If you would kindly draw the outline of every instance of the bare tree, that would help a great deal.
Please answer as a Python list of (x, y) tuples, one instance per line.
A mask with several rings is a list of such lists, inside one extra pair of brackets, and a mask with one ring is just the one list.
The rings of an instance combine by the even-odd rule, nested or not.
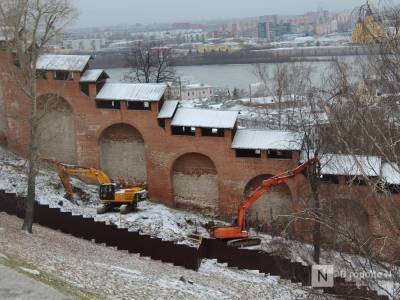
[(290, 107), (297, 106), (298, 102), (303, 98), (304, 100), (304, 95), (307, 89), (310, 89), (311, 81), (312, 65), (304, 63), (297, 63), (292, 65), (284, 64), (277, 64), (270, 70), (267, 64), (254, 64), (253, 71), (254, 75), (259, 79), (262, 84), (262, 88), (256, 93), (260, 96), (266, 96), (271, 98), (272, 102), (276, 104), (277, 118), (278, 128), (287, 123), (282, 119), (285, 114), (285, 110), (288, 106)]
[(27, 199), (25, 210), (25, 216), (22, 230), (32, 233), (32, 227), (34, 216), (34, 208), (39, 155), (38, 148), (38, 130), (40, 118), (38, 111), (37, 76), (36, 64), (39, 56), (44, 52), (53, 39), (55, 39), (76, 15), (76, 12), (67, 0), (3, 0), (0, 4), (0, 24), (2, 27), (1, 31), (5, 38), (5, 48), (14, 63), (7, 67), (6, 72), (15, 83), (17, 88), (21, 91), (29, 106), (29, 113), (28, 122), (30, 129), (29, 135), (28, 156), (28, 176)]
[(125, 74), (125, 81), (143, 83), (162, 83), (175, 81), (175, 71), (172, 62), (170, 49), (161, 47), (159, 45), (150, 42), (146, 43), (140, 43), (132, 48), (126, 56), (127, 66), (133, 69)]
[[(400, 245), (400, 210), (398, 194), (400, 190), (399, 182), (400, 174), (400, 99), (399, 95), (400, 79), (399, 63), (400, 29), (400, 8), (385, 1), (382, 1), (381, 6), (372, 12), (375, 19), (385, 25), (384, 34), (377, 35), (373, 32), (369, 32), (371, 27), (365, 26), (364, 33), (376, 38), (373, 43), (363, 45), (369, 49), (370, 55), (358, 61), (358, 69), (343, 61), (335, 61), (331, 67), (331, 73), (325, 85), (329, 90), (331, 97), (327, 107), (337, 138), (336, 150), (350, 155), (363, 173), (362, 178), (370, 192), (369, 203), (373, 210), (373, 215), (376, 224), (380, 224), (380, 234), (370, 234), (366, 236), (357, 235), (349, 228), (340, 224), (333, 224), (333, 219), (325, 218), (320, 220), (337, 233), (351, 246), (352, 252), (362, 255), (365, 259), (361, 266), (367, 272), (382, 270), (391, 275), (391, 281), (395, 283), (391, 288), (372, 277), (366, 283), (383, 289), (394, 298), (399, 298), (400, 273), (398, 267), (398, 260)], [(360, 162), (359, 155), (376, 156), (382, 159), (382, 168), (371, 175), (371, 167)]]
[[(270, 71), (265, 65), (255, 65), (254, 71), (257, 77), (262, 81), (265, 88), (264, 95), (270, 97), (276, 105), (276, 113), (278, 116), (278, 122), (277, 127), (280, 129), (288, 129), (296, 132), (301, 136), (302, 146), (302, 159), (307, 160), (314, 158), (320, 158), (324, 155), (325, 141), (325, 128), (327, 124), (327, 117), (321, 105), (323, 103), (320, 91), (312, 86), (311, 78), (312, 70), (312, 64), (298, 63), (290, 65), (278, 65)], [(321, 207), (320, 190), (320, 181), (318, 168), (308, 168), (306, 172), (306, 176), (311, 189), (311, 195), (309, 199), (305, 199), (304, 205), (306, 208), (299, 214), (313, 220), (313, 237), (314, 253), (313, 257), (315, 262), (319, 264), (321, 251), (321, 224), (315, 220), (320, 214)], [(296, 214), (290, 217), (293, 221), (298, 220), (298, 215)]]

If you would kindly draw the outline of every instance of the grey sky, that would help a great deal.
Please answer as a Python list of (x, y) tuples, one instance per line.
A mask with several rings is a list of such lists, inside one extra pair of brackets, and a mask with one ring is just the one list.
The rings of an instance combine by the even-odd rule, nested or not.
[(238, 17), (244, 17), (274, 14), (299, 14), (319, 8), (334, 10), (338, 10), (351, 9), (358, 5), (365, 2), (365, 0), (71, 0), (81, 13), (79, 19), (74, 26), (93, 26), (142, 23), (167, 22), (193, 21), (215, 19), (222, 19)]

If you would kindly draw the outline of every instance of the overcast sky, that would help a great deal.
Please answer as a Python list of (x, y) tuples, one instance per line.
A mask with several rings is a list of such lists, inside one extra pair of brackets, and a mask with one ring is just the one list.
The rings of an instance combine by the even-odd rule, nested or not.
[(351, 9), (365, 2), (365, 0), (71, 0), (79, 10), (80, 16), (74, 25), (79, 27), (92, 26), (125, 24), (146, 23), (165, 22), (196, 21), (203, 20), (258, 16), (272, 14), (301, 14), (305, 12), (322, 8), (332, 10), (340, 10)]

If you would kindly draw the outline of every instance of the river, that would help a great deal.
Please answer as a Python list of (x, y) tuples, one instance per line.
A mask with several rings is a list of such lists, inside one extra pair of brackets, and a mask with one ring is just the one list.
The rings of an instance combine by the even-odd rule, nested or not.
[[(187, 80), (193, 83), (200, 83), (207, 84), (218, 87), (228, 88), (232, 90), (233, 88), (248, 89), (250, 84), (256, 83), (260, 81), (254, 74), (254, 66), (249, 64), (234, 64), (230, 65), (215, 65), (193, 66), (189, 66), (175, 67), (177, 75), (183, 81)], [(329, 69), (332, 64), (328, 61), (311, 62), (313, 72), (311, 78), (313, 85), (318, 86), (322, 85), (322, 79)], [(106, 71), (110, 77), (110, 81), (115, 82), (122, 81), (125, 73), (130, 70), (118, 68), (116, 69), (107, 69)], [(268, 71), (272, 73), (276, 64), (267, 64)], [(347, 57), (346, 61), (350, 62), (354, 61), (357, 57)], [(287, 63), (289, 66), (294, 63)]]

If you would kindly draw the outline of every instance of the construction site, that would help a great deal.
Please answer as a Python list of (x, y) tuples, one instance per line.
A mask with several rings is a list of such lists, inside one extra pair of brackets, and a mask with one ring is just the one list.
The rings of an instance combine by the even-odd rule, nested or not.
[[(39, 145), (42, 162), (45, 169), (40, 175), (39, 204), (51, 208), (38, 223), (65, 232), (61, 223), (55, 226), (52, 209), (124, 228), (167, 242), (177, 243), (198, 250), (179, 264), (197, 271), (203, 258), (214, 258), (231, 266), (268, 273), (309, 286), (309, 272), (306, 266), (312, 264), (311, 248), (306, 245), (271, 237), (265, 234), (277, 234), (285, 225), (285, 219), (280, 217), (302, 211), (311, 190), (305, 175), (306, 168), (319, 166), (320, 175), (329, 178), (322, 183), (321, 194), (336, 205), (337, 220), (349, 221), (364, 235), (378, 234), (382, 229), (374, 218), (372, 195), (366, 185), (348, 187), (346, 177), (362, 175), (362, 167), (369, 168), (371, 177), (382, 176), (394, 184), (396, 179), (379, 157), (360, 157), (361, 168), (351, 157), (336, 154), (322, 163), (314, 159), (306, 161), (302, 151), (303, 137), (301, 133), (278, 130), (237, 128), (238, 112), (180, 107), (179, 101), (167, 100), (167, 86), (162, 84), (142, 84), (108, 83), (106, 71), (89, 69), (91, 56), (55, 55), (42, 55), (37, 62), (41, 78), (37, 83), (39, 107), (43, 112), (42, 132)], [(29, 128), (23, 117), (28, 110), (15, 83), (4, 76), (1, 81), (2, 141), (7, 150), (3, 150), (0, 189), (23, 196), (26, 186), (23, 182), (24, 161), (9, 152), (25, 157)], [(253, 266), (246, 265), (242, 252), (227, 258), (223, 257), (227, 250), (214, 250), (223, 245), (206, 244), (208, 238), (227, 242), (231, 248), (255, 246), (270, 254), (283, 256), (276, 271)], [(311, 222), (299, 221), (290, 226), (290, 238), (304, 242), (311, 242)], [(109, 240), (106, 233), (102, 243), (131, 251), (117, 241)], [(3, 211), (18, 215), (18, 206), (14, 209), (4, 206)], [(146, 249), (135, 249), (135, 253), (152, 257)], [(90, 239), (98, 240), (94, 231), (83, 234)], [(2, 53), (2, 65), (11, 64), (6, 55)], [(258, 233), (246, 232), (249, 227), (258, 228)], [(2, 196), (3, 201), (10, 201), (7, 193)], [(166, 261), (175, 262), (176, 257)]]
[[(106, 70), (94, 68), (96, 56), (71, 54), (48, 48), (45, 43), (59, 38), (54, 27), (58, 17), (45, 17), (50, 9), (56, 16), (63, 3), (41, 9), (29, 6), (19, 12), (23, 15), (30, 10), (44, 15), (45, 29), (29, 32), (14, 14), (19, 8), (11, 0), (7, 6), (0, 6), (0, 197), (0, 298), (9, 299), (384, 299), (399, 299), (400, 292), (398, 211), (400, 207), (399, 134), (399, 118), (398, 83), (385, 73), (390, 80), (382, 80), (362, 66), (348, 75), (346, 63), (334, 59), (322, 89), (311, 84), (311, 67), (277, 65), (271, 78), (265, 66), (254, 65), (254, 73), (262, 80), (256, 93), (241, 97), (239, 88), (224, 95), (211, 86), (193, 85), (200, 98), (191, 90), (168, 80), (168, 66), (162, 65), (166, 54), (152, 48), (142, 51), (149, 61), (157, 54), (158, 70), (165, 68), (163, 79), (141, 81), (138, 61), (136, 67), (137, 80), (113, 81)], [(391, 18), (383, 22), (368, 1), (359, 11), (360, 16), (353, 33), (353, 43), (367, 53), (367, 46), (389, 38), (384, 31)], [(372, 56), (382, 55), (386, 67), (391, 58), (374, 46)], [(71, 13), (66, 2), (61, 18)], [(35, 20), (36, 13), (25, 15)]]

